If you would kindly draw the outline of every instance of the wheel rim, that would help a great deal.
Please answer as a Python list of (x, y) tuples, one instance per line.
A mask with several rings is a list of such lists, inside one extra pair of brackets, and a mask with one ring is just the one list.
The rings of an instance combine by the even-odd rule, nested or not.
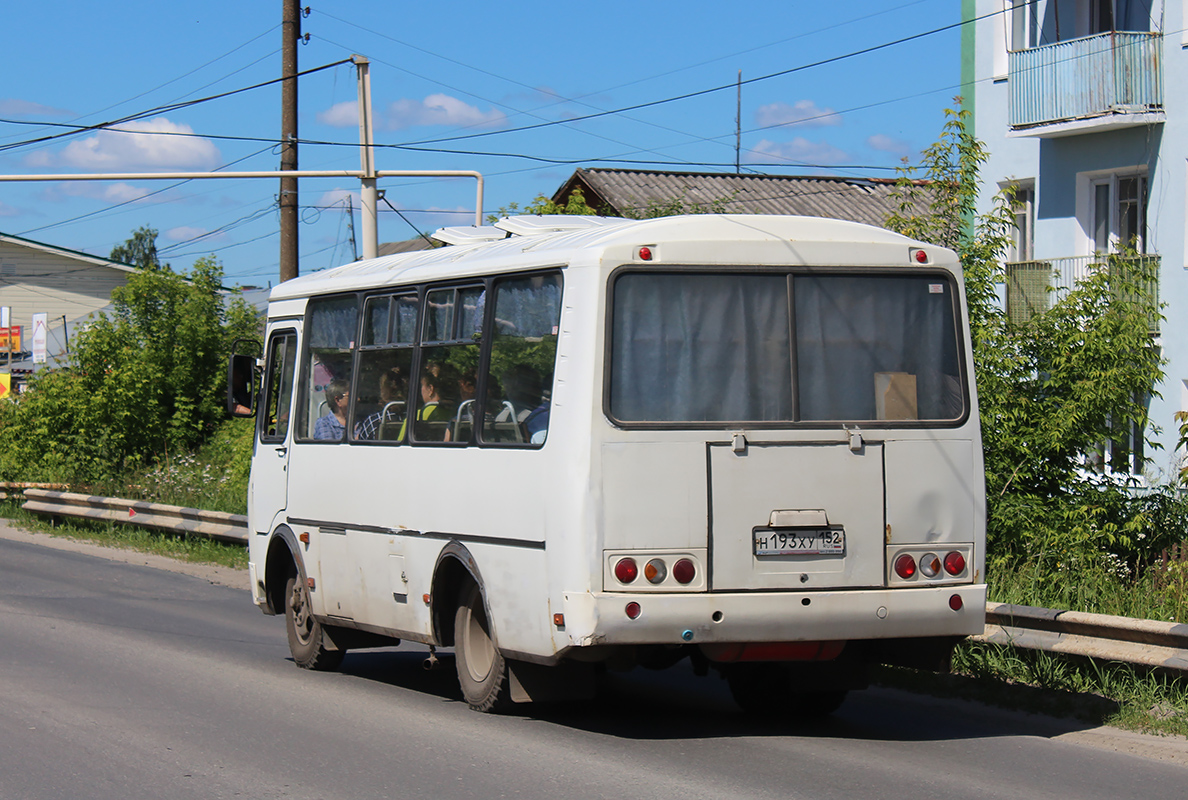
[(464, 636), (465, 666), (471, 678), (476, 682), (483, 682), (490, 673), (495, 660), (496, 650), (486, 630), (485, 615), (481, 609), (476, 609), (473, 605), (467, 610)]
[(310, 614), (306, 594), (303, 587), (298, 582), (294, 582), (293, 589), (289, 599), (290, 606), (293, 616), (294, 630), (298, 640), (303, 644), (307, 644), (310, 640), (312, 624), (312, 618)]

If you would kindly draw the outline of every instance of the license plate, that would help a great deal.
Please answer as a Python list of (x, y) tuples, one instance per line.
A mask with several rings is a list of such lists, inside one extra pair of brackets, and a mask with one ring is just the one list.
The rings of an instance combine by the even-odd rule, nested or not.
[(844, 530), (839, 528), (805, 529), (783, 529), (757, 528), (753, 530), (754, 554), (758, 556), (801, 555), (844, 555), (845, 547), (845, 539)]

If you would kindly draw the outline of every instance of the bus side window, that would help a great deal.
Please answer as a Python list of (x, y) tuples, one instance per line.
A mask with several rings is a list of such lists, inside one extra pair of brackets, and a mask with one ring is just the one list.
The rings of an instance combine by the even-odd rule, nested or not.
[(430, 289), (427, 293), (421, 344), (418, 385), (412, 393), (416, 404), (416, 413), (413, 419), (412, 438), (414, 442), (443, 442), (466, 444), (471, 440), (475, 382), (481, 347), (480, 343), (484, 292), (482, 285)]
[(296, 336), (289, 333), (276, 336), (271, 340), (267, 363), (267, 384), (261, 433), (261, 441), (270, 442), (284, 442), (288, 432), (296, 355)]
[(562, 281), (559, 273), (501, 280), (495, 286), (495, 319), (486, 384), (487, 410), (482, 435), (484, 443), (542, 445), (547, 437), (560, 317)]
[(350, 388), (352, 384), (352, 359), (355, 342), (358, 312), (356, 296), (351, 295), (311, 300), (308, 306), (308, 350), (302, 373), (302, 380), (299, 398), (296, 437), (302, 440), (343, 441), (346, 430)]
[(350, 430), (352, 438), (361, 441), (399, 442), (407, 414), (409, 381), (411, 370), (417, 308), (416, 294), (369, 297), (364, 306), (364, 327), (359, 360), (359, 373), (353, 406), (354, 414)]

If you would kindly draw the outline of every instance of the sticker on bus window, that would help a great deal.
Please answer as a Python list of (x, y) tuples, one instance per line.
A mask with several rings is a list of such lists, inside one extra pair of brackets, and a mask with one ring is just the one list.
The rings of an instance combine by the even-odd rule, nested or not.
[(944, 284), (934, 284), (928, 284), (928, 290), (930, 294), (943, 294), (944, 290)]

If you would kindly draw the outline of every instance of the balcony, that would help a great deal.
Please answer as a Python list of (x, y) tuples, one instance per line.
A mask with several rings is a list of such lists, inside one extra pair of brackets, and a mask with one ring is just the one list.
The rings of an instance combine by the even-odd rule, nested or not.
[[(1089, 276), (1092, 271), (1106, 267), (1104, 255), (1096, 255), (1009, 263), (1005, 264), (1006, 280), (1006, 310), (1008, 319), (1015, 324), (1025, 323), (1034, 316), (1051, 308), (1053, 302), (1069, 292), (1079, 281)], [(1137, 299), (1147, 305), (1151, 335), (1157, 335), (1160, 329), (1158, 276), (1161, 259), (1159, 255), (1144, 254), (1119, 260), (1124, 270), (1127, 263), (1142, 268), (1152, 277), (1141, 288)]]
[(1163, 122), (1162, 35), (1157, 32), (1111, 32), (1008, 53), (1011, 136), (1044, 138), (1081, 134), (1116, 128)]

